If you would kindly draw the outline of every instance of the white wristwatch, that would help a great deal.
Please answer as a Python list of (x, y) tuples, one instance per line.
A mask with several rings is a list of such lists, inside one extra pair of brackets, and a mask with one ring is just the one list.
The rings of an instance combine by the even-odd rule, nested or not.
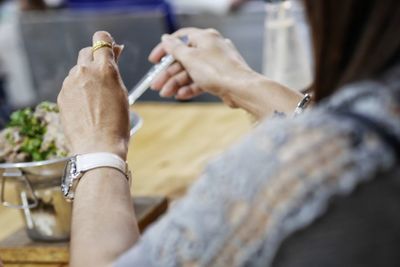
[(68, 201), (72, 201), (74, 198), (77, 185), (80, 179), (83, 175), (86, 172), (93, 169), (106, 167), (111, 168), (118, 170), (124, 174), (130, 184), (131, 176), (127, 163), (117, 155), (110, 153), (102, 152), (97, 153), (92, 153), (72, 156), (68, 161), (65, 167), (64, 173), (61, 182), (61, 189), (64, 196)]

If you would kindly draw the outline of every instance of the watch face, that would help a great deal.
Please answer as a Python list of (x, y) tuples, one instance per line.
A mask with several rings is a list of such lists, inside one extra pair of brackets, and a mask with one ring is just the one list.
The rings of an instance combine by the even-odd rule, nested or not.
[(75, 178), (76, 166), (76, 162), (75, 158), (71, 158), (67, 163), (65, 167), (64, 172), (61, 183), (61, 190), (65, 197), (68, 197), (68, 194), (69, 196), (72, 185), (73, 179)]

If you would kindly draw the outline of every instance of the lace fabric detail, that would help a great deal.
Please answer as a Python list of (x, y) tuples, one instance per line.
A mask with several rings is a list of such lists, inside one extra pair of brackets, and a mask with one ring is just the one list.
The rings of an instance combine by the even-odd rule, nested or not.
[(381, 173), (399, 170), (397, 159), (391, 147), (380, 139), (374, 132), (367, 129), (361, 129), (350, 119), (336, 116), (330, 111), (344, 105), (378, 120), (390, 131), (400, 138), (400, 103), (397, 99), (398, 91), (389, 86), (374, 82), (363, 82), (345, 88), (329, 101), (295, 118), (278, 118), (261, 123), (251, 135), (209, 164), (198, 181), (193, 186), (185, 197), (176, 204), (168, 214), (146, 232), (139, 243), (121, 258), (114, 266), (134, 266), (145, 259), (146, 266), (161, 266), (165, 267), (182, 266), (192, 267), (199, 266), (270, 266), (282, 241), (293, 232), (306, 226), (324, 213), (332, 196), (351, 193), (358, 184), (375, 178)]

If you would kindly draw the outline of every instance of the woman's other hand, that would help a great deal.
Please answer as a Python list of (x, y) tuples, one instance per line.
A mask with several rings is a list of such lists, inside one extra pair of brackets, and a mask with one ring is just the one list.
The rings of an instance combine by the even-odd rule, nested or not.
[[(232, 107), (233, 104), (229, 97), (236, 88), (246, 80), (253, 72), (243, 59), (230, 40), (226, 39), (215, 30), (209, 29), (184, 28), (176, 32), (172, 35), (163, 35), (161, 43), (154, 48), (149, 57), (150, 62), (157, 63), (167, 53), (173, 55), (177, 61), (173, 64), (152, 83), (152, 89), (160, 91), (161, 97), (170, 97), (174, 96), (178, 99), (182, 100), (189, 99), (204, 92), (210, 93), (219, 97)], [(178, 37), (186, 36), (189, 41), (188, 45), (184, 44)]]
[(122, 50), (122, 46), (114, 45), (113, 39), (109, 33), (105, 32), (96, 32), (93, 37), (93, 43), (100, 41), (104, 41), (113, 44), (113, 48), (103, 47), (93, 52), (91, 47), (84, 48), (79, 53), (77, 65), (73, 67), (64, 81), (58, 100), (64, 132), (70, 146), (71, 153), (78, 154), (96, 152), (107, 152), (114, 153), (125, 159), (126, 157), (129, 139), (129, 109), (127, 99), (127, 92), (120, 75), (117, 64), (118, 58)]
[[(241, 107), (258, 119), (270, 116), (276, 112), (291, 114), (303, 96), (298, 92), (292, 90), (269, 79), (255, 72), (247, 65), (230, 40), (223, 38), (216, 30), (208, 29), (184, 28), (171, 35), (164, 35), (160, 44), (155, 47), (149, 57), (150, 62), (156, 63), (167, 53), (173, 55), (177, 61), (157, 77), (151, 88), (160, 91), (160, 96), (167, 97), (175, 96), (177, 99), (186, 100), (205, 92), (210, 93), (219, 97), (230, 107)], [(189, 45), (184, 44), (179, 38), (184, 36), (188, 37)]]

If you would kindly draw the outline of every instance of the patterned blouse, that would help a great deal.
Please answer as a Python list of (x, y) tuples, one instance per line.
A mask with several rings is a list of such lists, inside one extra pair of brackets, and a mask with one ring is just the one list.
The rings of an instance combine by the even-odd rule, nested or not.
[(146, 231), (139, 242), (122, 256), (114, 265), (118, 267), (133, 266), (163, 267), (184, 266), (188, 267), (203, 266), (271, 266), (275, 256), (284, 239), (310, 224), (319, 217), (323, 216), (332, 198), (339, 195), (350, 195), (358, 185), (377, 179), (384, 173), (399, 171), (400, 145), (400, 66), (393, 69), (378, 79), (359, 82), (345, 86), (327, 100), (295, 118), (273, 118), (260, 123), (252, 133), (208, 165), (201, 176), (184, 198), (177, 202), (163, 218)]

